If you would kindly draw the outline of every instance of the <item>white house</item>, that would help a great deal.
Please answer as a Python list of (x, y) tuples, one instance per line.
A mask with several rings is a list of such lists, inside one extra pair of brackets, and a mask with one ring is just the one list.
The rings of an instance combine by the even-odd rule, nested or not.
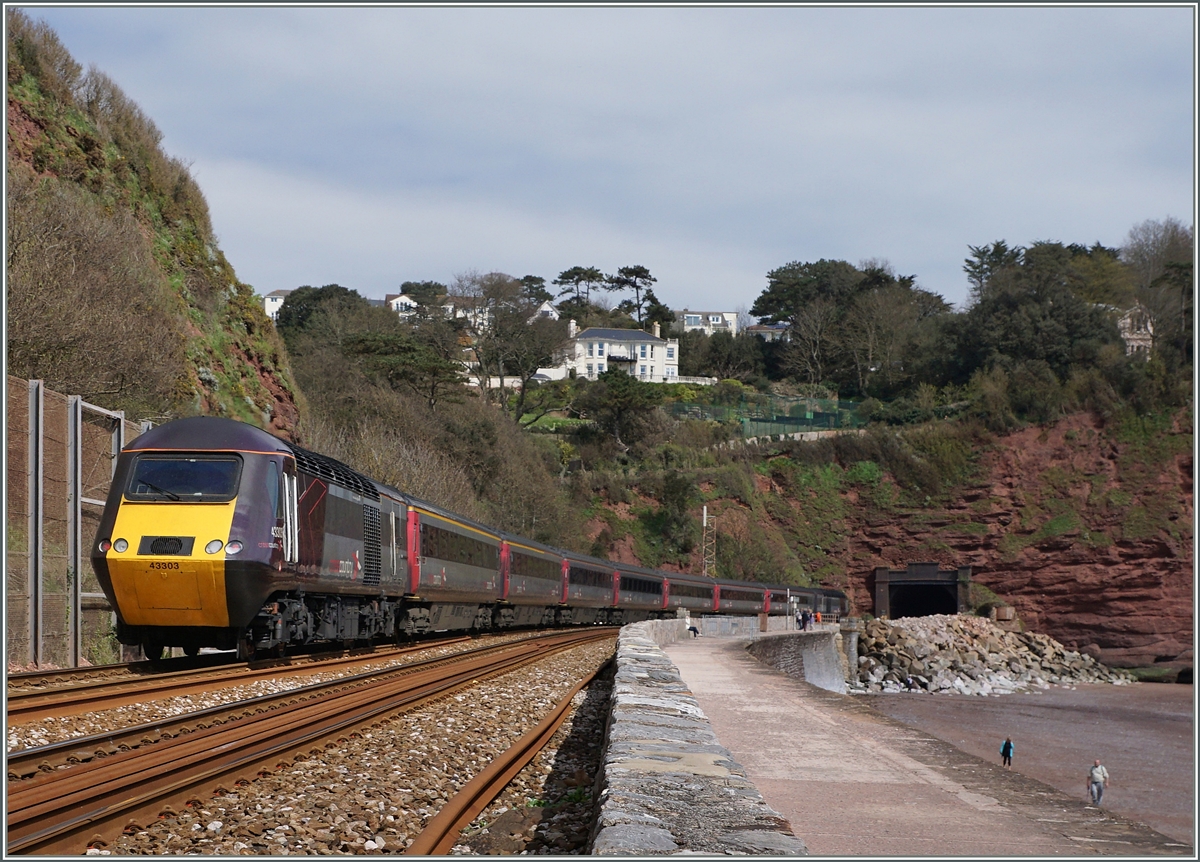
[(529, 320), (530, 323), (539, 318), (548, 318), (556, 321), (560, 319), (560, 314), (556, 307), (549, 301), (543, 301), (537, 308)]
[(738, 329), (738, 316), (736, 312), (692, 311), (685, 309), (676, 313), (676, 320), (682, 331), (687, 332), (699, 330), (703, 331), (710, 336), (718, 332), (727, 332), (732, 336), (736, 336)]
[(288, 295), (293, 291), (290, 289), (279, 289), (271, 292), (263, 298), (264, 310), (268, 317), (274, 322), (277, 318), (279, 309)]
[(420, 309), (420, 304), (414, 299), (406, 294), (386, 294), (383, 301), (385, 306), (397, 314), (402, 318), (406, 319), (414, 315)]
[(1153, 346), (1153, 322), (1149, 311), (1140, 303), (1136, 303), (1133, 307), (1124, 312), (1117, 320), (1117, 324), (1120, 335), (1125, 344), (1127, 356), (1138, 353), (1144, 357), (1148, 356)]
[(595, 379), (606, 370), (620, 369), (641, 380), (649, 382), (674, 382), (678, 380), (678, 340), (661, 338), (659, 325), (655, 324), (653, 334), (638, 330), (591, 327), (577, 332), (575, 321), (570, 320), (567, 334), (571, 341), (566, 351), (565, 363), (558, 370), (566, 377), (572, 369), (579, 378)]
[(758, 324), (747, 326), (744, 331), (747, 335), (757, 336), (761, 337), (766, 341), (788, 340), (788, 333), (789, 327), (787, 323), (774, 323), (770, 324)]

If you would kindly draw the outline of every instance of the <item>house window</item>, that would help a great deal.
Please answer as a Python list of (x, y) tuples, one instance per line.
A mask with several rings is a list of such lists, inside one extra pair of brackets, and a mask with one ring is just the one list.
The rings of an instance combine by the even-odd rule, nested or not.
[(605, 343), (602, 342), (597, 344), (597, 356), (604, 356), (605, 350)]
[(674, 355), (675, 351), (674, 347), (667, 347), (667, 360), (674, 359)]
[(701, 315), (685, 315), (685, 326), (701, 326)]
[(654, 357), (654, 345), (650, 345), (650, 358), (653, 359)]
[(594, 343), (589, 342), (587, 346), (587, 356), (592, 357), (594, 354)]
[(605, 366), (602, 364), (597, 365), (597, 370), (599, 374), (603, 374), (605, 370)]
[(708, 320), (712, 323), (721, 323), (723, 318), (719, 315), (710, 315)]
[(590, 378), (593, 376), (593, 364), (590, 363), (586, 365), (586, 369), (587, 377)]
[(642, 378), (645, 378), (647, 374), (647, 365), (640, 365), (640, 374)]
[[(647, 345), (643, 344), (640, 347), (640, 358), (647, 358)], [(643, 370), (644, 372), (644, 367)]]

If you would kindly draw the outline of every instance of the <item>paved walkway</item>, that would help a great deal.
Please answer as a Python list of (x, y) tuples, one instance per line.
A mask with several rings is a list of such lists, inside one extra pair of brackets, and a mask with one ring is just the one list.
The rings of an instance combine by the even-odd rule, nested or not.
[(947, 743), (880, 715), (859, 698), (825, 692), (764, 665), (745, 652), (743, 639), (703, 638), (684, 640), (665, 648), (710, 720), (718, 739), (745, 769), (769, 805), (783, 814), (814, 855), (999, 856), (1162, 855), (1191, 855), (1190, 848), (1137, 823), (1118, 818), (1055, 789), (965, 753)]

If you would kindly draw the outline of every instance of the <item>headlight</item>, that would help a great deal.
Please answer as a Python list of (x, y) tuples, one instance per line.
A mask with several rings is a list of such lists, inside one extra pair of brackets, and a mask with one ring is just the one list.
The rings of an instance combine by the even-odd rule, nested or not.
[(226, 547), (227, 554), (233, 555), (238, 553), (243, 549), (243, 544), (239, 541), (230, 541)]
[(205, 546), (205, 552), (209, 554), (217, 554), (222, 548), (224, 543), (220, 540), (214, 539)]
[(118, 538), (113, 545), (113, 549), (119, 553), (125, 552), (128, 548), (128, 542), (122, 538)]

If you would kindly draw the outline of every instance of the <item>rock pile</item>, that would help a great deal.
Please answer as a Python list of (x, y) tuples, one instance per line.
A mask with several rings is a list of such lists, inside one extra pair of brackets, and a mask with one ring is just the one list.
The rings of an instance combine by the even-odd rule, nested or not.
[(858, 644), (858, 670), (851, 687), (861, 692), (899, 691), (911, 688), (920, 691), (979, 695), (1004, 694), (1036, 688), (1083, 683), (1128, 684), (1134, 679), (1127, 671), (1106, 667), (1088, 655), (1069, 650), (1046, 634), (1004, 632), (985, 618), (965, 615), (936, 615), (892, 620), (869, 620)]

